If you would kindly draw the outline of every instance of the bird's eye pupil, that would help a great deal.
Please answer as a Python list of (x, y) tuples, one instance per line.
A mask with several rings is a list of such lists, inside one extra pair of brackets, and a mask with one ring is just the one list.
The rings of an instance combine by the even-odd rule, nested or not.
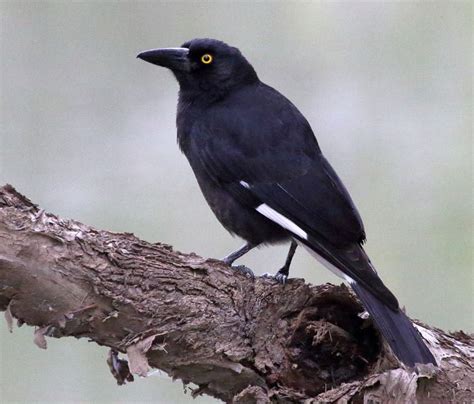
[(205, 64), (210, 64), (212, 62), (213, 58), (210, 54), (204, 54), (201, 58), (201, 62)]

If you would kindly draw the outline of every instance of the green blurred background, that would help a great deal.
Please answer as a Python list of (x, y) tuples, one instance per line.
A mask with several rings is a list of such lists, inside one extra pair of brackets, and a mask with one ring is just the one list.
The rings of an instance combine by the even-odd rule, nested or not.
[[(473, 331), (472, 194), (472, 2), (408, 3), (367, 3), (57, 2), (1, 2), (1, 94), (0, 183), (10, 183), (48, 211), (104, 229), (133, 232), (144, 240), (168, 242), (183, 251), (195, 251), (204, 256), (221, 257), (241, 244), (223, 230), (205, 204), (185, 158), (179, 153), (175, 138), (175, 111), (178, 87), (170, 73), (134, 58), (139, 51), (153, 47), (178, 46), (190, 38), (207, 36), (221, 39), (241, 48), (263, 80), (287, 95), (309, 119), (324, 151), (348, 187), (364, 219), (368, 236), (367, 249), (382, 277), (407, 308), (409, 315), (444, 329)], [(1, 321), (0, 402), (132, 402), (183, 403), (192, 400), (179, 381), (173, 383), (164, 373), (118, 388), (105, 365), (106, 349), (76, 339), (48, 340), (48, 351), (41, 351), (32, 344), (33, 328), (24, 327), (9, 334)], [(340, 282), (301, 250), (297, 252), (292, 274), (313, 283)], [(277, 270), (283, 263), (287, 247), (272, 247), (253, 252), (242, 261), (259, 273)], [(216, 402), (204, 396), (197, 403)]]

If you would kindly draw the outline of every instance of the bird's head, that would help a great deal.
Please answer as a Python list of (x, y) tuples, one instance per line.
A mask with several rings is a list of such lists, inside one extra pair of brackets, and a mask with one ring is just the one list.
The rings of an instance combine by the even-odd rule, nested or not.
[(194, 39), (177, 48), (163, 48), (148, 50), (140, 53), (137, 57), (150, 63), (170, 69), (178, 80), (181, 92), (192, 94), (206, 94), (223, 95), (235, 87), (259, 81), (254, 69), (237, 48), (230, 46), (223, 42), (213, 39)]

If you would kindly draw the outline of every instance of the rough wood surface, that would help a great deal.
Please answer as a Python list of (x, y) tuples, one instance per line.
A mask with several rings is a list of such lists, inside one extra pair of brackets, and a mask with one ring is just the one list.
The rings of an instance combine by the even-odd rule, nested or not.
[[(175, 251), (167, 244), (143, 242), (131, 234), (102, 231), (72, 220), (66, 220), (45, 212), (8, 185), (0, 188), (0, 307), (11, 327), (14, 320), (36, 326), (34, 341), (40, 348), (47, 348), (46, 337), (66, 337), (87, 338), (112, 349), (107, 362), (119, 383), (133, 380), (132, 374), (146, 375), (152, 367), (161, 369), (171, 376), (196, 385), (195, 394), (209, 394), (226, 402), (245, 403), (289, 402), (416, 402), (472, 402), (474, 398), (474, 356), (473, 337), (460, 332), (452, 334), (417, 323), (441, 366), (435, 373), (431, 367), (418, 368), (416, 372), (400, 367), (368, 319), (363, 318), (361, 305), (346, 287), (329, 285), (312, 286), (299, 279), (291, 279), (284, 287), (271, 279), (259, 278), (251, 279), (234, 271), (221, 262)], [(118, 352), (126, 354), (128, 361), (118, 358)]]

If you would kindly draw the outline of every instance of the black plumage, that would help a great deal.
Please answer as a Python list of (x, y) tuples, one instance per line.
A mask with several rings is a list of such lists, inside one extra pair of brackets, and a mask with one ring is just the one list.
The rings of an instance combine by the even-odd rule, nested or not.
[(260, 81), (254, 69), (237, 49), (217, 40), (207, 39), (195, 39), (178, 48), (166, 48), (142, 52), (138, 57), (145, 60), (171, 69), (180, 85), (177, 119), (178, 139), (179, 146), (190, 162), (204, 196), (216, 216), (226, 229), (247, 241), (247, 245), (225, 259), (229, 264), (258, 244), (293, 241), (286, 264), (279, 272), (278, 279), (285, 281), (297, 242), (305, 247), (322, 263), (349, 282), (400, 360), (411, 367), (416, 363), (436, 363), (411, 322), (400, 309), (397, 300), (380, 279), (362, 247), (365, 237), (364, 227), (359, 214), (345, 187), (322, 153), (309, 123), (293, 104), (277, 91)]

